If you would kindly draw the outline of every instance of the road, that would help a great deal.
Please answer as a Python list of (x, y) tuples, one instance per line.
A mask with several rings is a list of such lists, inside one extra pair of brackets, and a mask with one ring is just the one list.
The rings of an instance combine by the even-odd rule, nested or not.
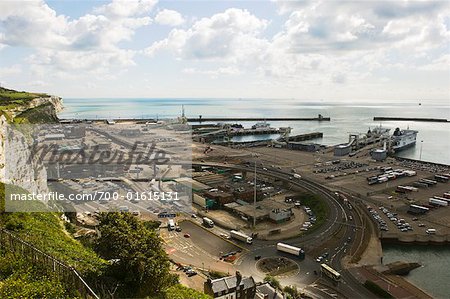
[[(269, 168), (257, 165), (257, 172), (287, 182), (291, 185), (321, 195), (329, 207), (329, 214), (325, 223), (311, 233), (290, 239), (284, 243), (307, 249), (307, 256), (305, 260), (300, 262), (290, 257), (299, 264), (300, 270), (297, 275), (280, 279), (283, 284), (291, 284), (303, 287), (309, 284), (308, 290), (321, 297), (344, 297), (351, 298), (355, 297), (374, 298), (374, 295), (365, 288), (352, 276), (348, 270), (344, 269), (341, 262), (343, 257), (351, 250), (360, 245), (363, 233), (356, 234), (356, 230), (364, 230), (362, 216), (354, 209), (349, 210), (333, 191), (324, 186), (307, 179), (293, 179), (292, 174), (281, 169)], [(250, 251), (237, 261), (237, 268), (245, 275), (262, 276), (255, 266), (255, 256), (260, 255), (264, 257), (284, 255), (277, 252), (275, 247), (276, 241), (254, 240), (253, 245), (243, 245)], [(320, 265), (313, 260), (323, 252), (312, 252), (308, 249), (325, 248), (329, 254), (328, 264), (341, 274), (342, 280), (336, 285), (330, 284), (330, 280), (325, 277), (320, 278)], [(217, 163), (191, 163), (195, 165), (218, 167), (250, 172), (252, 168), (240, 165), (232, 165)], [(315, 270), (319, 275), (313, 275)], [(336, 238), (329, 238), (336, 234)]]

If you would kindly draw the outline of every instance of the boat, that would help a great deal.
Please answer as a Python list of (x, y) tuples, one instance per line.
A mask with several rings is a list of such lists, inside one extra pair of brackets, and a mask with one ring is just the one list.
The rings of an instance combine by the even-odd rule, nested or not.
[(263, 122), (259, 122), (252, 126), (251, 128), (254, 130), (263, 130), (270, 129), (270, 124), (265, 121)]
[(398, 152), (407, 148), (414, 146), (416, 143), (416, 138), (418, 131), (414, 130), (407, 129), (405, 130), (400, 130), (400, 128), (396, 128), (392, 136), (392, 148), (394, 152)]
[(389, 134), (390, 129), (389, 128), (385, 128), (380, 125), (380, 126), (375, 127), (372, 131), (369, 127), (369, 129), (366, 135), (368, 137), (373, 137), (388, 136)]

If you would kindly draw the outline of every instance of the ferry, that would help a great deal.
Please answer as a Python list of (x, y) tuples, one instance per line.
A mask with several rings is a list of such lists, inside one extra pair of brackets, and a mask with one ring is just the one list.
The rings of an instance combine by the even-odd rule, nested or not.
[(416, 138), (418, 131), (414, 130), (407, 129), (405, 130), (401, 130), (398, 128), (396, 128), (392, 136), (393, 145), (392, 148), (394, 152), (398, 152), (407, 148), (414, 146), (416, 143)]

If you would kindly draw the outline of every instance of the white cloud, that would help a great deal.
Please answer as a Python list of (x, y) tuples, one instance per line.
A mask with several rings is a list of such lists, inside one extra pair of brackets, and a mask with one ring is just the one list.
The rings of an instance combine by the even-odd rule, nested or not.
[(0, 79), (13, 75), (17, 75), (21, 73), (22, 72), (22, 68), (21, 65), (17, 64), (13, 64), (15, 65), (0, 68)]
[(70, 43), (64, 35), (67, 24), (67, 17), (62, 15), (57, 16), (55, 11), (50, 8), (44, 1), (34, 0), (25, 2), (9, 1), (2, 1), (0, 13), (0, 43), (12, 46), (23, 46), (34, 47), (38, 46), (57, 47), (67, 46)]
[(164, 9), (157, 14), (155, 18), (155, 22), (162, 25), (175, 26), (173, 27), (178, 26), (184, 23), (186, 21), (185, 20), (182, 15), (178, 12), (173, 10)]
[(111, 3), (98, 7), (94, 9), (94, 13), (101, 14), (105, 15), (105, 16), (114, 18), (115, 17), (121, 18), (142, 15), (147, 14), (154, 6), (157, 2), (157, 0), (113, 0)]
[(260, 42), (261, 34), (268, 24), (267, 20), (257, 18), (248, 11), (234, 8), (230, 8), (222, 13), (215, 14), (209, 18), (203, 18), (194, 23), (192, 27), (186, 30), (176, 29), (172, 30), (167, 38), (154, 43), (145, 52), (150, 56), (163, 49), (172, 51), (177, 57), (191, 59), (227, 59), (231, 60), (243, 55), (247, 55), (259, 51), (256, 47)]
[(134, 65), (133, 58), (134, 52), (120, 48), (119, 43), (131, 39), (137, 29), (151, 23), (151, 18), (147, 16), (155, 4), (155, 0), (114, 1), (98, 7), (93, 10), (94, 14), (87, 14), (73, 20), (63, 15), (59, 15), (44, 2), (40, 0), (23, 2), (2, 2), (2, 9), (0, 13), (0, 44), (12, 46), (24, 46), (36, 49), (38, 54), (31, 55), (28, 61), (39, 66), (53, 67), (58, 70), (78, 70), (93, 71), (106, 70), (110, 67)]
[(237, 75), (241, 73), (239, 69), (236, 67), (232, 66), (228, 66), (226, 67), (220, 67), (216, 69), (212, 70), (201, 70), (194, 68), (186, 68), (182, 70), (183, 73), (188, 74), (193, 74), (208, 75), (212, 77), (212, 78), (216, 78), (223, 75), (231, 76), (232, 75)]

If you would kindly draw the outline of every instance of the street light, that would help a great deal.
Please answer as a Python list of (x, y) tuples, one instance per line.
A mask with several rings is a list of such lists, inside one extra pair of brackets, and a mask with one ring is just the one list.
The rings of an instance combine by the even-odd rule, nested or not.
[(423, 144), (423, 140), (421, 140), (421, 142), (419, 160), (422, 160), (422, 154)]

